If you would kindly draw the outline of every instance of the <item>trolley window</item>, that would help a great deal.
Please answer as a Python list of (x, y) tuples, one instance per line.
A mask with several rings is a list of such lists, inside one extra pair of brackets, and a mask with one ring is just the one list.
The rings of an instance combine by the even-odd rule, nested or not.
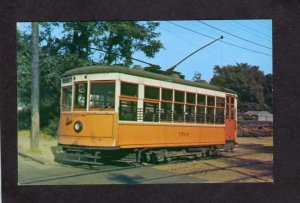
[(205, 123), (206, 118), (205, 117), (205, 107), (203, 106), (197, 106), (196, 115), (196, 121), (199, 123)]
[(224, 122), (225, 115), (224, 114), (224, 109), (220, 108), (217, 108), (216, 111), (216, 118), (215, 123), (219, 124), (223, 124)]
[(173, 115), (174, 121), (178, 121), (183, 122), (184, 120), (184, 105), (182, 104), (174, 104), (174, 111)]
[(196, 100), (195, 99), (195, 94), (189, 93), (187, 93), (187, 103), (195, 104)]
[(184, 98), (185, 92), (179, 91), (175, 91), (175, 102), (184, 102)]
[(137, 97), (138, 95), (138, 84), (127, 83), (125, 82), (121, 82), (121, 94), (122, 96), (126, 96)]
[(158, 122), (158, 111), (159, 105), (158, 103), (154, 103), (144, 102), (144, 113), (143, 120), (146, 121), (154, 122)]
[(186, 107), (185, 120), (188, 122), (194, 122), (195, 120), (195, 106), (190, 105), (186, 105)]
[(163, 121), (172, 121), (172, 103), (162, 102), (161, 103), (160, 116), (160, 120)]
[(115, 97), (115, 82), (93, 82), (91, 83), (90, 100), (90, 108), (105, 109), (114, 109)]
[(197, 104), (200, 105), (206, 105), (206, 98), (205, 97), (207, 96), (199, 94), (197, 96)]
[(209, 108), (207, 108), (206, 121), (208, 123), (214, 123), (214, 108), (207, 107)]
[(227, 102), (226, 109), (227, 107), (226, 114), (226, 118), (229, 119), (229, 118), (231, 119), (235, 119), (235, 110), (234, 105), (235, 99), (236, 98), (232, 97), (227, 96), (226, 99), (226, 104)]
[(162, 100), (169, 101), (173, 101), (173, 90), (166, 89), (162, 89)]
[(216, 106), (219, 107), (225, 107), (225, 98), (217, 97), (216, 102)]
[(145, 93), (144, 97), (150, 99), (157, 99), (158, 101), (160, 93), (160, 89), (155, 87), (145, 86)]
[(63, 87), (62, 90), (62, 99), (61, 110), (64, 111), (71, 111), (72, 97), (72, 86), (67, 86), (69, 87)]
[(213, 96), (208, 96), (207, 99), (207, 105), (210, 106), (215, 106), (215, 97)]
[(85, 109), (87, 105), (87, 83), (85, 82), (83, 83), (79, 83), (75, 84), (75, 100), (74, 105), (76, 109)]
[(132, 121), (137, 121), (137, 102), (133, 101), (120, 100), (120, 105), (119, 120)]

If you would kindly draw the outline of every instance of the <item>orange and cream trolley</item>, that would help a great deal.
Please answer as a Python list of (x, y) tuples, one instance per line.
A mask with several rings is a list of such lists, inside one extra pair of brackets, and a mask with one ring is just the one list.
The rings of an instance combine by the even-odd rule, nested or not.
[(126, 160), (140, 162), (157, 162), (168, 161), (181, 156), (195, 157), (210, 156), (218, 153), (220, 149), (233, 149), (236, 143), (237, 129), (237, 94), (231, 90), (202, 83), (184, 80), (176, 77), (153, 73), (140, 69), (134, 69), (118, 66), (91, 66), (73, 69), (65, 73), (61, 81), (61, 111), (58, 135), (58, 146), (53, 149), (56, 161), (66, 161), (76, 163), (95, 163), (116, 160)]

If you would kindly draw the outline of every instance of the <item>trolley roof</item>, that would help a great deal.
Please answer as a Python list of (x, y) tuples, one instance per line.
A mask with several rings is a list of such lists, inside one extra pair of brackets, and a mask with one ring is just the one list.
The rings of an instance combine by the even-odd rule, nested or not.
[(63, 77), (66, 77), (76, 75), (86, 74), (107, 73), (119, 73), (142, 77), (153, 79), (170, 82), (184, 85), (196, 87), (213, 90), (219, 91), (227, 93), (236, 94), (236, 92), (232, 90), (225, 88), (207, 84), (203, 83), (195, 82), (169, 76), (154, 73), (142, 70), (132, 69), (127, 67), (117, 66), (108, 66), (102, 65), (100, 66), (90, 66), (77, 68), (70, 70), (63, 74)]

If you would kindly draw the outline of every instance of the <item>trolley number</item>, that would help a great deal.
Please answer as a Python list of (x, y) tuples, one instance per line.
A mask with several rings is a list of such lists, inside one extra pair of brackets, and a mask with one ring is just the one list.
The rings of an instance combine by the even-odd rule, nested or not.
[(181, 131), (180, 133), (179, 131), (179, 136), (189, 136), (189, 132), (185, 132)]

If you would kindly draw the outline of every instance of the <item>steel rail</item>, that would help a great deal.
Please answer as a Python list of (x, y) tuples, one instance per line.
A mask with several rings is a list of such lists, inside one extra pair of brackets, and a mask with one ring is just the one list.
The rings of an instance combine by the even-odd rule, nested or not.
[[(191, 159), (186, 157), (182, 157), (171, 161), (172, 162), (168, 162), (160, 163), (156, 164), (146, 163), (146, 165), (141, 164), (139, 165), (131, 165), (110, 169), (112, 168), (106, 169), (93, 169), (93, 171), (89, 171), (93, 168), (89, 167), (88, 171), (66, 175), (54, 176), (46, 178), (35, 179), (23, 181), (18, 184), (24, 184), (24, 185), (28, 184), (39, 183), (55, 180), (57, 180), (75, 177), (93, 174), (97, 174), (102, 173), (114, 171), (126, 170), (134, 168), (145, 167), (152, 167), (157, 165), (176, 164), (185, 163), (197, 160), (204, 161), (201, 163), (209, 164), (205, 162), (206, 160), (219, 159), (227, 159), (246, 156), (257, 154), (259, 153), (257, 153), (251, 152), (253, 153), (238, 154), (230, 156), (223, 154), (225, 152), (221, 152), (221, 154), (219, 155), (200, 157), (202, 158), (197, 158)], [(208, 170), (185, 173), (173, 175), (172, 176), (188, 175), (214, 171), (230, 169), (238, 167), (250, 166), (254, 165), (265, 164), (273, 163), (273, 161), (256, 161), (256, 162), (248, 164), (240, 164), (232, 166), (226, 167), (221, 167), (213, 166), (218, 168), (214, 169), (208, 169)], [(145, 182), (150, 181), (155, 179), (148, 179), (140, 182)], [(58, 164), (55, 166), (60, 166), (65, 167), (67, 167), (63, 165)], [(166, 178), (171, 177), (171, 176), (166, 176), (161, 178)], [(265, 153), (263, 152), (258, 152), (261, 153)], [(93, 166), (96, 167), (100, 167), (98, 166)], [(87, 165), (83, 165), (81, 166), (85, 166)], [(155, 178), (158, 179), (160, 178)]]

